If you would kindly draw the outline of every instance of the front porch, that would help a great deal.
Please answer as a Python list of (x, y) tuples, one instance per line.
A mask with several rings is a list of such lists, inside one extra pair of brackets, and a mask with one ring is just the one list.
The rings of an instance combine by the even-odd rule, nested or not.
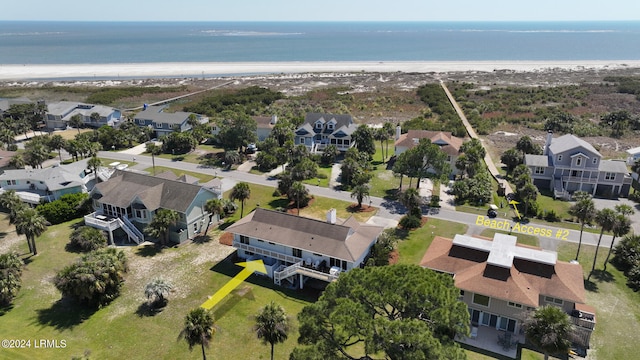
[(144, 241), (144, 235), (130, 222), (126, 216), (121, 218), (108, 215), (98, 212), (94, 212), (84, 217), (85, 225), (109, 232), (109, 243), (114, 245), (113, 231), (120, 228), (127, 234), (128, 238), (138, 245)]
[(486, 326), (472, 326), (470, 337), (459, 336), (455, 339), (461, 343), (471, 347), (481, 349), (497, 355), (514, 359), (517, 357), (519, 344), (524, 344), (525, 340), (524, 335), (519, 335)]

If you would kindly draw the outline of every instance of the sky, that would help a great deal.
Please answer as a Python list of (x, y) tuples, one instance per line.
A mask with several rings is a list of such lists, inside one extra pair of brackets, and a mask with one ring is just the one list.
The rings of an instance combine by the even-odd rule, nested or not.
[(232, 0), (171, 0), (100, 0), (96, 1), (78, 0), (7, 0), (0, 9), (0, 20), (108, 21), (591, 21), (640, 20), (640, 1), (636, 0), (448, 0)]

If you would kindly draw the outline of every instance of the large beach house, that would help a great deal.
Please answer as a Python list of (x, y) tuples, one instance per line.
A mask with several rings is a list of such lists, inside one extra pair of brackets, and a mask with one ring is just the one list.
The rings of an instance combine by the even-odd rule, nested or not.
[(568, 198), (576, 191), (583, 191), (588, 192), (595, 196), (608, 197), (628, 196), (632, 182), (625, 161), (620, 160), (603, 160), (601, 154), (589, 143), (569, 133), (555, 139), (549, 131), (543, 150), (543, 155), (526, 154), (524, 162), (530, 168), (534, 184), (540, 188), (545, 188), (553, 191), (556, 198)]
[(353, 122), (351, 115), (346, 114), (340, 115), (321, 113), (307, 113), (304, 122), (294, 131), (295, 139), (295, 145), (303, 144), (313, 153), (322, 151), (329, 145), (335, 145), (339, 151), (346, 151), (355, 145), (351, 138), (352, 133), (356, 130), (357, 126)]
[(429, 139), (434, 144), (438, 145), (443, 152), (447, 154), (447, 162), (451, 165), (452, 173), (454, 176), (458, 171), (454, 164), (461, 153), (460, 149), (464, 141), (464, 139), (453, 136), (451, 132), (420, 130), (408, 130), (407, 133), (402, 134), (400, 125), (396, 128), (395, 145), (395, 157), (406, 151), (418, 145), (421, 139)]
[(263, 259), (269, 275), (276, 284), (303, 288), (305, 282), (310, 279), (316, 279), (327, 282), (337, 279), (340, 273), (363, 265), (378, 237), (383, 230), (383, 227), (361, 224), (352, 217), (341, 223), (337, 223), (335, 208), (327, 213), (327, 222), (271, 210), (258, 208), (225, 230), (233, 234), (233, 244), (240, 258), (251, 260)]
[(143, 230), (152, 220), (158, 210), (165, 209), (176, 211), (179, 215), (179, 220), (170, 228), (169, 239), (177, 244), (193, 238), (201, 234), (206, 230), (210, 220), (216, 223), (217, 217), (210, 219), (211, 215), (205, 211), (205, 205), (208, 199), (220, 198), (221, 194), (213, 188), (199, 185), (183, 181), (151, 176), (127, 171), (117, 171), (107, 181), (97, 184), (90, 193), (92, 199), (95, 212), (84, 217), (86, 224), (109, 232), (111, 240), (119, 234), (127, 237), (137, 243), (144, 241)]
[(150, 127), (154, 132), (156, 137), (167, 135), (174, 131), (176, 128), (182, 131), (187, 131), (191, 129), (191, 125), (189, 125), (188, 121), (190, 117), (194, 116), (200, 124), (205, 124), (209, 121), (208, 117), (193, 113), (185, 112), (176, 112), (172, 113), (164, 112), (164, 107), (160, 106), (147, 106), (144, 110), (136, 114), (134, 118), (134, 123), (141, 127)]
[(74, 102), (65, 101), (48, 103), (45, 118), (46, 128), (55, 130), (66, 129), (72, 117), (77, 115), (80, 116), (85, 126), (96, 128), (106, 125), (111, 126), (117, 126), (121, 119), (121, 111), (112, 107)]
[[(557, 260), (557, 253), (519, 244), (515, 236), (496, 233), (492, 240), (488, 239), (463, 235), (456, 235), (453, 240), (436, 236), (421, 261), (421, 266), (437, 271), (450, 274), (454, 277), (455, 286), (460, 289), (460, 299), (467, 304), (471, 319), (471, 337), (459, 340), (470, 345), (515, 358), (517, 343), (524, 343), (523, 322), (528, 312), (544, 305), (558, 306), (568, 314), (575, 325), (573, 341), (588, 348), (591, 334), (595, 326), (595, 309), (585, 305), (585, 293), (582, 267), (576, 263), (570, 263)], [(500, 335), (503, 341), (498, 347), (496, 340)]]

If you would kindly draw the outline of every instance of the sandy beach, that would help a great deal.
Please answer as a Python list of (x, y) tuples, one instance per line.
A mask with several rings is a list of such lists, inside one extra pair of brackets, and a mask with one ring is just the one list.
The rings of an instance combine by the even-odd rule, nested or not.
[(430, 61), (420, 62), (257, 62), (231, 63), (144, 63), (112, 64), (27, 64), (23, 65), (13, 64), (0, 65), (0, 81), (16, 81), (58, 79), (62, 80), (85, 79), (150, 78), (169, 77), (208, 77), (242, 75), (321, 72), (375, 72), (438, 73), (476, 71), (487, 72), (502, 70), (525, 72), (545, 71), (551, 69), (575, 70), (600, 69), (640, 68), (640, 60), (617, 60), (615, 61), (457, 61), (435, 62)]

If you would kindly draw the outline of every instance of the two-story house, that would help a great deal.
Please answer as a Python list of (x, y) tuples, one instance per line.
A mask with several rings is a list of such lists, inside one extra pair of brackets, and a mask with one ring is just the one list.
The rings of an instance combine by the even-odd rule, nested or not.
[(303, 144), (313, 153), (322, 152), (327, 145), (335, 145), (339, 151), (346, 151), (356, 144), (352, 141), (351, 136), (357, 127), (353, 122), (351, 115), (346, 114), (342, 115), (315, 113), (307, 113), (304, 121), (294, 132), (295, 137), (294, 141), (296, 145)]
[(169, 239), (176, 243), (181, 243), (204, 233), (210, 222), (218, 222), (217, 214), (212, 220), (211, 215), (205, 211), (205, 205), (208, 199), (220, 198), (220, 194), (210, 188), (182, 181), (163, 178), (126, 171), (117, 171), (107, 181), (99, 183), (94, 187), (90, 194), (95, 212), (84, 217), (86, 224), (109, 232), (111, 241), (115, 235), (126, 235), (130, 239), (137, 243), (144, 241), (143, 230), (152, 220), (158, 210), (165, 209), (176, 211), (179, 215), (179, 220), (170, 228)]
[(57, 130), (62, 129), (66, 129), (70, 120), (74, 116), (79, 115), (85, 126), (96, 128), (106, 125), (111, 126), (118, 126), (121, 119), (121, 111), (114, 108), (105, 106), (66, 101), (60, 101), (47, 104), (47, 110), (45, 114), (45, 122), (47, 128)]
[(185, 112), (180, 112), (168, 113), (163, 111), (165, 107), (159, 106), (147, 106), (144, 110), (136, 114), (134, 118), (134, 123), (141, 127), (146, 127), (152, 129), (156, 137), (167, 135), (174, 131), (176, 128), (182, 131), (187, 131), (191, 129), (191, 125), (187, 122), (191, 116), (195, 116), (198, 122), (205, 125), (209, 121), (208, 117), (193, 113)]
[[(569, 314), (575, 326), (573, 340), (588, 348), (590, 336), (595, 326), (595, 310), (585, 304), (585, 293), (582, 267), (579, 264), (557, 261), (557, 253), (519, 244), (515, 236), (496, 233), (493, 240), (463, 235), (456, 235), (453, 240), (436, 236), (421, 261), (421, 266), (437, 271), (450, 274), (454, 277), (455, 286), (460, 289), (460, 299), (467, 304), (471, 320), (471, 338), (459, 339), (467, 344), (514, 358), (517, 352), (516, 348), (517, 342), (524, 343), (524, 331), (522, 325), (528, 313), (543, 305), (550, 305), (559, 307)], [(496, 339), (499, 334), (508, 334), (511, 343), (497, 346)]]
[(338, 225), (334, 208), (327, 213), (327, 222), (261, 208), (257, 209), (227, 228), (226, 231), (233, 233), (233, 244), (240, 258), (251, 260), (262, 259), (266, 266), (269, 277), (273, 278), (275, 283), (279, 285), (303, 288), (304, 283), (311, 278), (326, 282), (330, 282), (336, 279), (340, 273), (363, 265), (378, 237), (383, 230), (380, 226), (361, 224), (352, 217)]
[(407, 133), (402, 134), (400, 125), (396, 128), (395, 145), (395, 157), (406, 151), (418, 145), (421, 139), (427, 138), (434, 144), (438, 145), (443, 152), (447, 154), (447, 161), (451, 167), (453, 175), (457, 174), (458, 170), (455, 166), (455, 162), (461, 154), (460, 149), (464, 141), (464, 139), (453, 136), (451, 132), (434, 131), (424, 130), (408, 130)]
[(69, 194), (86, 192), (92, 188), (95, 181), (95, 174), (90, 173), (87, 167), (88, 159), (65, 165), (56, 165), (51, 167), (40, 169), (28, 169), (6, 170), (0, 176), (0, 193), (9, 190), (15, 190), (22, 201), (30, 204), (37, 205), (43, 202), (48, 202), (56, 200), (65, 194)]
[(543, 149), (543, 155), (525, 155), (525, 164), (530, 168), (534, 184), (540, 188), (553, 189), (555, 198), (568, 198), (576, 191), (584, 191), (596, 196), (609, 197), (628, 196), (631, 186), (632, 180), (628, 172), (625, 162), (621, 160), (603, 160), (601, 154), (589, 143), (571, 134), (564, 135), (554, 139), (552, 133), (548, 133), (545, 145)]

